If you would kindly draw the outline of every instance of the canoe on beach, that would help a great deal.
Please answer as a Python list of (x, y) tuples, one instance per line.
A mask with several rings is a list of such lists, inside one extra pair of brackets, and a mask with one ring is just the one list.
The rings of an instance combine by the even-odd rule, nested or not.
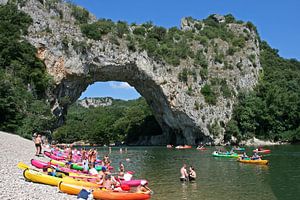
[[(145, 200), (150, 198), (150, 195), (148, 194), (139, 193), (123, 192), (107, 191), (109, 190), (94, 189), (93, 194), (93, 195), (95, 199), (108, 200), (121, 200), (119, 199), (126, 200)], [(79, 193), (82, 189), (90, 189), (90, 187), (85, 187), (71, 184), (63, 182), (60, 182), (58, 186), (59, 190), (65, 193), (73, 195), (78, 195)]]

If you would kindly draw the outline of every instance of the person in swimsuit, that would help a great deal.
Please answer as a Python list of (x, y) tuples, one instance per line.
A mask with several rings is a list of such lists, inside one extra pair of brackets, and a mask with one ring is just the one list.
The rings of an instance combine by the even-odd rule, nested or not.
[(147, 181), (143, 180), (142, 180), (140, 184), (137, 188), (137, 193), (148, 194), (149, 194), (153, 193), (151, 189), (147, 186)]
[(190, 166), (189, 171), (189, 176), (188, 174), (189, 181), (195, 181), (196, 179), (196, 173), (194, 169), (194, 167)]
[(36, 149), (36, 154), (34, 155), (38, 156), (41, 155), (42, 149), (42, 139), (40, 134), (38, 134), (37, 137), (34, 138), (34, 141)]
[(183, 164), (183, 166), (180, 170), (181, 175), (180, 180), (181, 181), (187, 181), (188, 179), (188, 175), (186, 167), (186, 164)]

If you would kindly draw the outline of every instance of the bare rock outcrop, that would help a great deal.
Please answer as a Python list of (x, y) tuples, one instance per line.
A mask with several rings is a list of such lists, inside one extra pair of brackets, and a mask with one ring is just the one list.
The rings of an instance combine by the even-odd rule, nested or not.
[[(69, 5), (60, 1), (54, 1), (53, 5), (48, 7), (38, 0), (29, 0), (19, 8), (32, 16), (33, 24), (29, 29), (29, 33), (26, 39), (38, 49), (37, 56), (44, 61), (48, 72), (53, 78), (55, 86), (51, 98), (53, 112), (58, 116), (62, 117), (70, 103), (75, 102), (89, 85), (99, 81), (122, 81), (127, 82), (137, 90), (146, 100), (165, 134), (146, 139), (148, 144), (166, 144), (171, 143), (184, 144), (196, 144), (200, 142), (210, 141), (216, 144), (222, 143), (224, 135), (224, 128), (231, 117), (234, 103), (239, 92), (245, 90), (251, 90), (257, 83), (260, 69), (258, 36), (256, 32), (242, 23), (226, 23), (225, 28), (236, 37), (246, 38), (243, 46), (233, 52), (229, 53), (231, 47), (228, 42), (217, 37), (209, 40), (206, 46), (196, 39), (188, 44), (194, 53), (202, 49), (207, 65), (207, 72), (204, 78), (200, 68), (195, 65), (192, 58), (181, 59), (179, 66), (173, 66), (164, 61), (153, 58), (144, 50), (131, 51), (128, 47), (128, 42), (123, 38), (117, 38), (117, 44), (111, 41), (108, 37), (104, 37), (100, 40), (89, 39), (82, 33), (80, 28), (73, 16)], [(202, 21), (186, 18), (182, 19), (182, 27), (180, 31), (189, 31), (193, 34), (198, 34), (207, 25)], [(217, 93), (216, 101), (212, 104), (207, 102), (201, 88), (212, 85)], [(217, 23), (225, 23), (225, 17), (216, 14)], [(230, 96), (222, 95), (223, 85), (229, 90)], [(184, 73), (186, 81), (182, 81), (178, 77)], [(89, 23), (95, 22), (95, 18), (91, 14)], [(132, 26), (128, 34), (132, 34)], [(142, 137), (139, 143), (144, 143)]]

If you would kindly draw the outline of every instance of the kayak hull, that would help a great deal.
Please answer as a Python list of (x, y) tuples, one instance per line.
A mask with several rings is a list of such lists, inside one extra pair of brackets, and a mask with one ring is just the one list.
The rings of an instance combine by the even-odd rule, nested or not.
[(63, 181), (67, 183), (76, 185), (80, 186), (91, 187), (99, 187), (99, 185), (95, 183), (91, 182), (84, 181), (76, 179), (66, 176), (62, 178), (60, 178), (48, 175), (38, 171), (30, 169), (26, 169), (25, 171), (24, 169), (23, 176), (24, 176), (26, 180), (37, 183), (47, 184), (48, 185), (57, 186), (59, 182)]
[(45, 162), (33, 159), (31, 159), (31, 165), (39, 169), (43, 169), (44, 168), (50, 167), (50, 164)]
[(246, 160), (239, 159), (236, 161), (243, 163), (250, 164), (265, 165), (266, 165), (270, 162), (267, 160)]
[(44, 151), (44, 155), (45, 155), (51, 159), (59, 161), (65, 160), (65, 158), (64, 157), (60, 157), (55, 155), (50, 152)]
[[(93, 195), (95, 199), (108, 200), (121, 200), (119, 199), (126, 200), (145, 200), (150, 198), (150, 195), (146, 194), (139, 193), (121, 192), (115, 192), (104, 190), (98, 189), (94, 189), (93, 194)], [(64, 182), (60, 182), (58, 186), (59, 190), (65, 193), (73, 195), (78, 195), (78, 194), (81, 190), (82, 189), (89, 189), (92, 187), (86, 187), (78, 186), (71, 184), (69, 184)]]
[(212, 155), (215, 157), (231, 158), (238, 158), (239, 156), (239, 155), (235, 153), (233, 154), (219, 154), (215, 152), (214, 151)]
[(60, 178), (51, 176), (44, 174), (41, 172), (29, 169), (25, 169), (27, 170), (24, 170), (23, 175), (24, 176), (26, 180), (28, 180), (32, 182), (45, 184), (55, 186), (57, 186), (60, 181), (62, 181), (62, 179)]

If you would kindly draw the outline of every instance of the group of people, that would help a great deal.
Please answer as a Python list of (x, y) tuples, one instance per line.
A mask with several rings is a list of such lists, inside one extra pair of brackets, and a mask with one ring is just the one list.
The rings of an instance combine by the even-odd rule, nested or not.
[[(90, 175), (94, 177), (101, 188), (105, 188), (107, 190), (120, 191), (129, 189), (119, 183), (121, 179), (127, 181), (131, 180), (133, 172), (129, 171), (125, 171), (125, 167), (123, 163), (119, 161), (119, 167), (118, 171), (115, 176), (110, 172), (111, 166), (111, 162), (110, 158), (107, 154), (103, 156), (102, 160), (97, 159), (98, 157), (98, 153), (96, 149), (92, 148), (88, 150), (84, 148), (80, 149), (73, 148), (72, 150), (72, 146), (67, 146), (61, 149), (54, 145), (52, 145), (50, 150), (53, 152), (56, 152), (56, 155), (61, 156), (66, 156), (66, 163), (65, 167), (70, 168), (72, 163), (78, 163), (83, 166), (83, 171)], [(137, 187), (137, 192), (140, 193), (150, 194), (152, 191), (147, 185), (147, 181), (141, 181), (141, 185)], [(53, 176), (61, 176), (61, 174), (56, 172), (60, 170), (59, 168), (49, 167), (47, 173)], [(95, 167), (98, 165), (102, 166), (101, 170), (97, 171)]]
[(193, 166), (190, 166), (188, 170), (187, 169), (187, 165), (185, 164), (184, 163), (180, 170), (180, 175), (181, 173), (180, 180), (181, 181), (195, 181), (196, 179), (196, 174), (195, 170)]
[(261, 160), (262, 156), (258, 155), (259, 154), (255, 152), (253, 155), (254, 156), (249, 157), (246, 153), (245, 151), (241, 157), (242, 160), (246, 159), (257, 160)]

